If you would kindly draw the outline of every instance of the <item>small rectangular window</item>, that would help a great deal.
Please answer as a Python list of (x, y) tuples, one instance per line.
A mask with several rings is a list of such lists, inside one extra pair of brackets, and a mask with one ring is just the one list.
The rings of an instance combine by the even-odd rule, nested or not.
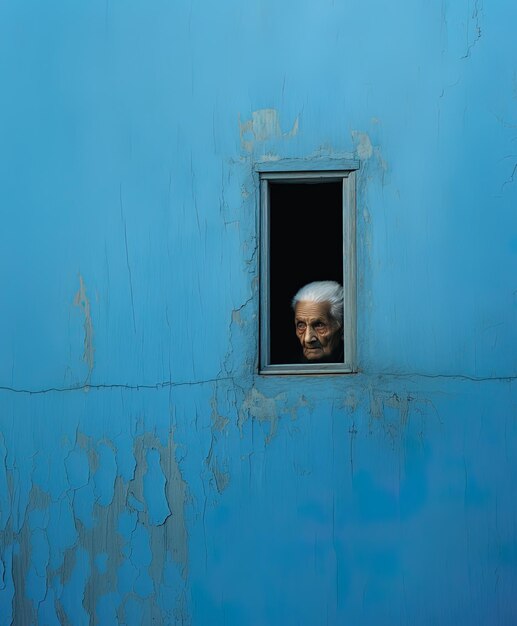
[(355, 371), (356, 349), (356, 292), (355, 171), (359, 166), (357, 161), (332, 161), (319, 162), (306, 170), (297, 169), (294, 161), (257, 164), (260, 180), (261, 211), (260, 230), (261, 244), (260, 273), (260, 374), (348, 373)]

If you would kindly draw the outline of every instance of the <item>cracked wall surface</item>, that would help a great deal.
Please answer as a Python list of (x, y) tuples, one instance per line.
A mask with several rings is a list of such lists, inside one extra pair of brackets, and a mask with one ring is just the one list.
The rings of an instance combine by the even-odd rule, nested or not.
[[(243, 626), (377, 624), (503, 625), (517, 623), (517, 454), (517, 242), (516, 185), (517, 74), (514, 29), (517, 7), (480, 1), (391, 3), (305, 2), (193, 3), (93, 2), (35, 6), (9, 0), (0, 6), (0, 65), (5, 94), (1, 102), (0, 193), (3, 216), (0, 241), (0, 626), (109, 625)], [(258, 376), (259, 252), (257, 162), (297, 161), (301, 165), (329, 158), (357, 159), (358, 374), (342, 376)], [(307, 235), (326, 236), (319, 211)], [(286, 248), (297, 254), (306, 242), (286, 242)]]

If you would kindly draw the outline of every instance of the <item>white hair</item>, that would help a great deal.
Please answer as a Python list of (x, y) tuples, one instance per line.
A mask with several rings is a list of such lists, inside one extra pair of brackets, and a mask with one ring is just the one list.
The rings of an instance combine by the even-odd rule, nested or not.
[(334, 281), (317, 281), (308, 284), (303, 287), (297, 292), (292, 301), (292, 308), (295, 309), (297, 303), (301, 301), (318, 302), (330, 302), (330, 315), (342, 325), (343, 321), (343, 302), (344, 298), (343, 287), (338, 283)]

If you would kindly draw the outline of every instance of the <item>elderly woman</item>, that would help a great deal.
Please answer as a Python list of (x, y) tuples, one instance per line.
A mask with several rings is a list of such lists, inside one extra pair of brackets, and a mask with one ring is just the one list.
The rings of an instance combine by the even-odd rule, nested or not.
[(302, 348), (303, 361), (312, 363), (333, 362), (343, 362), (343, 287), (334, 281), (318, 281), (306, 285), (297, 292), (292, 301), (292, 305), (295, 315), (295, 327), (297, 336)]

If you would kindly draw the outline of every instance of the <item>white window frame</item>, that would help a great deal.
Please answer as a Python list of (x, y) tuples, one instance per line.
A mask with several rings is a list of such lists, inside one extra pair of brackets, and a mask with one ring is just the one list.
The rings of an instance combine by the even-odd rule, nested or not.
[[(257, 164), (255, 170), (259, 178), (260, 200), (260, 320), (259, 373), (268, 375), (291, 374), (342, 374), (356, 372), (356, 347), (357, 343), (356, 310), (356, 188), (355, 173), (359, 168), (359, 160), (326, 159), (314, 161), (301, 161), (294, 160), (269, 162)], [(270, 364), (270, 331), (269, 327), (270, 313), (269, 291), (270, 283), (269, 251), (270, 247), (270, 218), (269, 186), (271, 181), (280, 182), (324, 182), (342, 180), (343, 192), (342, 196), (343, 218), (343, 277), (344, 299), (344, 363), (298, 364)]]

